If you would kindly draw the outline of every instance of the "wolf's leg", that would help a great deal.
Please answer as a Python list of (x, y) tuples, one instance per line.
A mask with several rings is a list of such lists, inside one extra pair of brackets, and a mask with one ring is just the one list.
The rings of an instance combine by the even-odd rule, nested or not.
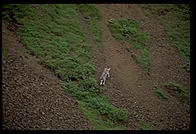
[(100, 85), (102, 85), (102, 81), (104, 80), (101, 80)]
[(105, 80), (107, 79), (103, 79), (103, 85), (105, 85)]

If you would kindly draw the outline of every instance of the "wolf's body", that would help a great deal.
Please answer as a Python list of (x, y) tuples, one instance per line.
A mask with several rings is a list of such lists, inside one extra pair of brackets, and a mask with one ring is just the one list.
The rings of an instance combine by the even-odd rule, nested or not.
[(105, 68), (100, 78), (101, 82), (100, 81), (100, 85), (105, 85), (106, 78), (107, 76), (110, 77), (109, 73), (110, 69), (111, 68)]

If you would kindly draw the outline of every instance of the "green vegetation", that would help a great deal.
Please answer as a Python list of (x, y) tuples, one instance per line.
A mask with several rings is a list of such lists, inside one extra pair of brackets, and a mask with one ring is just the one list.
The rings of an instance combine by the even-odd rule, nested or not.
[(139, 126), (140, 130), (152, 130), (152, 127), (148, 125), (148, 124), (143, 121), (139, 121)]
[(140, 27), (139, 28), (139, 23), (135, 20), (127, 18), (116, 21), (117, 20), (112, 19), (108, 20), (110, 29), (113, 37), (121, 43), (123, 43), (126, 41), (132, 45), (133, 45), (134, 49), (138, 51), (139, 52), (141, 56), (140, 57), (131, 52), (130, 48), (127, 48), (126, 50), (131, 53), (131, 57), (137, 62), (144, 71), (149, 73), (150, 71), (150, 63), (148, 51), (149, 45), (149, 35), (148, 37), (147, 33), (142, 33)]
[(186, 88), (179, 84), (175, 82), (171, 82), (167, 83), (168, 82), (164, 83), (165, 87), (166, 87), (170, 89), (169, 93), (177, 98), (178, 100), (182, 102), (187, 106), (189, 112), (190, 110), (190, 94), (187, 90)]
[(178, 50), (183, 59), (185, 59), (186, 63), (184, 66), (184, 68), (188, 71), (190, 71), (190, 6), (187, 4), (165, 4), (153, 5), (141, 4), (143, 5), (139, 5), (147, 16), (152, 17), (156, 17), (156, 18), (164, 28), (164, 29), (166, 32), (166, 37), (169, 42), (170, 43)]
[(92, 4), (79, 4), (79, 6), (78, 6), (80, 11), (83, 15), (89, 27), (89, 29), (92, 35), (94, 40), (98, 46), (99, 50), (102, 51), (103, 51), (102, 39), (101, 34), (101, 13), (98, 7)]
[(161, 99), (167, 99), (167, 98), (163, 93), (160, 88), (159, 89), (157, 85), (153, 86), (155, 87), (155, 94)]
[[(97, 115), (91, 115), (92, 113), (89, 111), (97, 111), (93, 113), (97, 113), (101, 114), (97, 117), (102, 117), (102, 121), (104, 117), (107, 121), (108, 122), (112, 122), (116, 123), (118, 121), (122, 121), (127, 119), (129, 115), (129, 113), (127, 110), (123, 109), (118, 109), (110, 104), (104, 96), (100, 94), (97, 94), (100, 92), (98, 88), (97, 90), (97, 82), (93, 82), (93, 81), (97, 81), (92, 79), (94, 78), (89, 78), (93, 80), (91, 82), (88, 82), (91, 84), (86, 84), (87, 83), (82, 81), (81, 81), (77, 84), (73, 82), (63, 82), (62, 80), (61, 84), (66, 91), (71, 95), (78, 101), (82, 104), (83, 108), (83, 111), (86, 111), (87, 117), (91, 117)], [(95, 122), (103, 122), (100, 120), (96, 120), (96, 118), (89, 118), (89, 120), (90, 120), (96, 124)], [(100, 128), (100, 126), (98, 125), (97, 126), (95, 125), (96, 128)], [(109, 129), (109, 125), (104, 127), (108, 127)], [(90, 80), (85, 80), (88, 81)], [(82, 83), (86, 83), (84, 84)], [(89, 113), (90, 115), (88, 115)], [(100, 116), (101, 115), (103, 116)]]
[(126, 129), (126, 128), (118, 124), (113, 122), (105, 117), (101, 115), (100, 114), (97, 110), (94, 109), (87, 106), (86, 106), (87, 104), (82, 101), (80, 101), (78, 100), (79, 107), (81, 108), (85, 115), (90, 121), (92, 124), (96, 129), (97, 130), (122, 130)]
[(23, 23), (23, 26), (16, 30), (16, 34), (20, 37), (21, 42), (25, 45), (28, 53), (34, 55), (38, 58), (40, 63), (46, 66), (52, 70), (57, 75), (61, 78), (61, 84), (63, 89), (76, 99), (80, 107), (84, 113), (94, 126), (97, 129), (125, 129), (120, 124), (119, 126), (119, 121), (126, 121), (129, 115), (128, 111), (124, 109), (119, 109), (110, 104), (105, 97), (100, 93), (107, 89), (105, 87), (99, 88), (96, 80), (93, 75), (96, 68), (92, 63), (91, 65), (92, 58), (90, 54), (89, 55), (90, 46), (79, 22), (78, 15), (76, 11), (76, 6), (71, 4), (67, 5), (67, 4), (62, 5), (60, 4), (51, 4), (49, 11), (47, 5), (40, 5), (40, 9), (36, 9), (43, 11), (39, 14), (36, 14), (35, 9), (28, 5), (6, 5), (13, 8), (8, 8), (7, 14), (12, 14), (14, 19), (18, 22)]
[(12, 5), (2, 5), (2, 19), (4, 20), (4, 24), (7, 26), (10, 19), (9, 12), (11, 9), (12, 11)]
[(6, 49), (2, 48), (2, 61), (5, 57), (5, 50)]

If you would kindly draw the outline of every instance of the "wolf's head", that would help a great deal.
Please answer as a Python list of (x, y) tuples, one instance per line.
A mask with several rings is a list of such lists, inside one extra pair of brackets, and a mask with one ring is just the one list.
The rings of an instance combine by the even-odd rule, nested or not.
[(107, 68), (105, 69), (109, 72), (111, 68)]

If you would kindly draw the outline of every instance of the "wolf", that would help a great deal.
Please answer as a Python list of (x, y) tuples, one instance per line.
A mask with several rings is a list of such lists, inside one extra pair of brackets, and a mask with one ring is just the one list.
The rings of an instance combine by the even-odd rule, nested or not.
[(100, 85), (105, 85), (106, 78), (107, 76), (110, 77), (109, 73), (110, 69), (111, 68), (104, 68), (104, 70), (100, 78), (101, 82), (100, 81)]

